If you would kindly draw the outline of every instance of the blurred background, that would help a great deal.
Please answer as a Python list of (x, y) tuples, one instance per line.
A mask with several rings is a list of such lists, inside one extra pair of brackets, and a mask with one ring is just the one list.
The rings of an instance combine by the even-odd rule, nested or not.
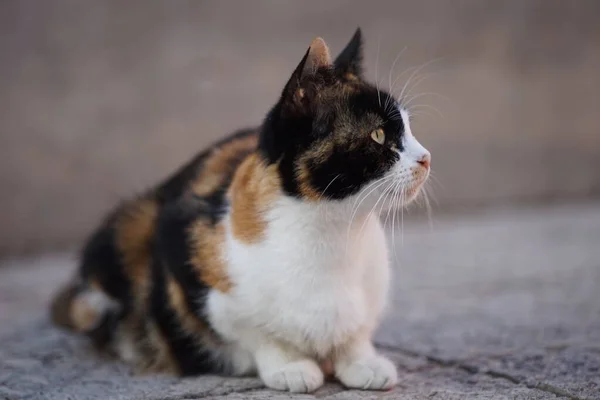
[(3, 0), (0, 7), (0, 257), (76, 248), (113, 204), (156, 183), (206, 145), (236, 129), (259, 124), (314, 36), (323, 36), (334, 54), (340, 51), (359, 25), (364, 31), (367, 77), (381, 79), (383, 88), (398, 76), (397, 89), (409, 82), (417, 113), (413, 130), (433, 156), (435, 214), (450, 212), (468, 213), (481, 208), (587, 200), (600, 194), (600, 1), (507, 0), (503, 1), (443, 0), (397, 1), (149, 1)]

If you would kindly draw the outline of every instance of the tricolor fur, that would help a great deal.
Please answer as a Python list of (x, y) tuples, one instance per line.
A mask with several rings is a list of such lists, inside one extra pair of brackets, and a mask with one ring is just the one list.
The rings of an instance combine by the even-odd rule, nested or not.
[(238, 375), (258, 373), (268, 387), (300, 393), (315, 390), (324, 383), (323, 365), (329, 365), (336, 377), (349, 388), (388, 389), (396, 383), (396, 371), (392, 363), (376, 352), (370, 339), (385, 306), (389, 277), (388, 250), (377, 212), (405, 205), (414, 199), (429, 174), (430, 155), (411, 134), (408, 114), (391, 95), (363, 80), (361, 64), (361, 35), (359, 30), (334, 62), (323, 39), (315, 38), (260, 128), (241, 131), (205, 151), (156, 188), (119, 206), (87, 241), (75, 279), (56, 297), (51, 310), (56, 323), (87, 335), (142, 370), (161, 370), (184, 374), (221, 373)]

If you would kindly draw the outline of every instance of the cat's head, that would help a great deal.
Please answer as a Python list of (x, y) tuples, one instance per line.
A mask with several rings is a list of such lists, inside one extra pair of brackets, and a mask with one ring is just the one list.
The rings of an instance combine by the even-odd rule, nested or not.
[(406, 204), (414, 199), (429, 175), (430, 165), (430, 153), (416, 140), (411, 131), (408, 112), (389, 93), (362, 79), (362, 40), (359, 28), (346, 47), (333, 62), (327, 46), (321, 38), (315, 39), (288, 81), (278, 102), (268, 115), (264, 123), (259, 146), (269, 163), (277, 164), (284, 192), (289, 195), (309, 201), (339, 201), (356, 198), (363, 195), (374, 198), (393, 193)]

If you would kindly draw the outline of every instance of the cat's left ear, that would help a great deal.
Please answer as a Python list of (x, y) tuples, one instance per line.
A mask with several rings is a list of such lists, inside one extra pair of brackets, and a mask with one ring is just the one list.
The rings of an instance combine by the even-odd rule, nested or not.
[(351, 74), (360, 77), (363, 71), (362, 66), (362, 61), (363, 57), (362, 50), (362, 33), (359, 26), (355, 32), (352, 38), (336, 59), (334, 63), (335, 68), (345, 74)]
[(322, 68), (332, 68), (333, 64), (328, 47), (322, 38), (318, 37), (312, 41), (310, 46), (301, 61), (296, 68), (284, 89), (283, 94), (283, 98), (293, 100), (293, 102), (302, 103), (305, 96), (305, 92), (301, 85), (303, 78), (314, 75)]

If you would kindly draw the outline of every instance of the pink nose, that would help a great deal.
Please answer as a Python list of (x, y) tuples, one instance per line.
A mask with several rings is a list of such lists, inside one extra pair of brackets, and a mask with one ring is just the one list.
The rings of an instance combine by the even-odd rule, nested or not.
[(425, 168), (428, 169), (430, 168), (431, 159), (431, 155), (428, 153), (427, 153), (420, 158), (417, 162)]

